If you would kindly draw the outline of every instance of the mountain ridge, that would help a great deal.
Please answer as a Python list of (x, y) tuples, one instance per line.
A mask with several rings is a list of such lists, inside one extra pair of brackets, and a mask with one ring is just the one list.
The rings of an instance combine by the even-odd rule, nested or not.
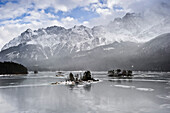
[[(108, 69), (115, 61), (118, 69), (120, 67), (133, 69), (134, 65), (138, 69), (144, 69), (137, 60), (141, 61), (149, 56), (143, 56), (139, 54), (146, 54), (143, 50), (144, 46), (148, 47), (147, 43), (154, 41), (155, 37), (161, 34), (165, 34), (162, 36), (166, 36), (170, 37), (164, 33), (170, 31), (170, 23), (167, 18), (151, 27), (143, 18), (140, 14), (131, 13), (127, 13), (124, 17), (116, 19), (105, 26), (94, 26), (93, 28), (89, 28), (83, 25), (77, 26), (67, 29), (63, 27), (53, 26), (32, 31), (31, 29), (28, 29), (19, 36), (15, 38), (5, 45), (0, 53), (0, 61), (15, 61), (23, 64), (27, 66), (31, 69), (33, 65), (41, 65), (41, 68), (55, 69), (59, 68), (62, 69), (66, 68), (67, 69), (80, 69), (80, 67), (83, 69), (89, 68), (94, 69), (100, 68), (101, 69)], [(105, 65), (105, 68), (98, 66), (103, 64), (97, 62), (100, 61)], [(168, 54), (168, 53), (157, 51), (159, 53), (163, 54)], [(152, 43), (154, 44), (159, 48), (158, 43)], [(120, 57), (123, 63), (115, 59), (120, 59)], [(148, 49), (151, 54), (153, 51)], [(161, 26), (164, 26), (163, 31), (161, 27)], [(161, 42), (163, 43), (167, 45), (167, 43)], [(137, 63), (140, 66), (136, 66)], [(147, 38), (147, 40), (144, 39)]]
[[(63, 27), (57, 26), (53, 26), (32, 31), (31, 29), (28, 29), (19, 36), (15, 38), (5, 45), (2, 49), (2, 50), (6, 49), (10, 47), (16, 46), (20, 44), (26, 43), (32, 40), (43, 46), (50, 46), (42, 43), (41, 39), (47, 41), (49, 41), (48, 43), (52, 43), (53, 42), (58, 38), (61, 44), (63, 40), (62, 37), (65, 39), (69, 39), (69, 38), (77, 40), (75, 43), (82, 41), (82, 43), (84, 44), (79, 44), (75, 46), (80, 50), (84, 50), (86, 49), (82, 46), (86, 46), (88, 45), (87, 49), (91, 49), (94, 48), (89, 46), (95, 44), (88, 43), (92, 40), (96, 45), (95, 47), (99, 45), (109, 44), (114, 42), (117, 41), (126, 41), (141, 42), (141, 41), (145, 42), (157, 36), (151, 31), (155, 31), (154, 27), (154, 26), (161, 25), (161, 21), (160, 23), (153, 26), (149, 26), (148, 22), (139, 14), (131, 13), (127, 13), (124, 17), (120, 18), (116, 18), (111, 22), (107, 25), (103, 26), (94, 26), (93, 28), (89, 28), (85, 26), (81, 25), (79, 26), (75, 26), (71, 28), (67, 29)], [(42, 39), (45, 37), (54, 38), (52, 42), (51, 42), (48, 40)], [(147, 40), (142, 41), (144, 40), (142, 39), (146, 39), (146, 38), (145, 34), (149, 34), (151, 38), (147, 37)], [(169, 27), (170, 26), (170, 22), (169, 24), (168, 21), (164, 20), (164, 26), (167, 22)], [(81, 39), (76, 37), (80, 37), (84, 40), (79, 40)], [(160, 34), (166, 33), (162, 31)], [(166, 28), (169, 29), (163, 31), (168, 31), (170, 28)], [(87, 42), (83, 42), (84, 41), (89, 41)], [(83, 47), (81, 49), (80, 45), (81, 46)], [(156, 30), (156, 31), (160, 31), (158, 30), (160, 29)], [(153, 30), (149, 30), (152, 29), (154, 29)], [(82, 38), (84, 37), (85, 39)]]

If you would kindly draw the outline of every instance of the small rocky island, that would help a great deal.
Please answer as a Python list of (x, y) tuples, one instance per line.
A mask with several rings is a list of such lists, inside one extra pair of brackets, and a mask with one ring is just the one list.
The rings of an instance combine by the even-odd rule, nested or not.
[(91, 72), (89, 71), (85, 71), (83, 75), (83, 76), (78, 74), (74, 75), (72, 74), (74, 73), (70, 73), (68, 77), (65, 81), (61, 82), (51, 83), (54, 84), (67, 84), (72, 85), (86, 83), (84, 82), (88, 83), (87, 82), (89, 83), (97, 81), (99, 81), (97, 78), (97, 80), (91, 77)]
[(108, 76), (113, 77), (132, 77), (133, 75), (132, 76), (132, 71), (130, 70), (124, 70), (118, 69), (116, 70), (109, 70), (108, 72)]
[(0, 62), (0, 74), (28, 74), (28, 71), (26, 67), (20, 64), (12, 62)]
[(71, 72), (69, 75), (69, 78), (66, 80), (78, 82), (85, 81), (97, 81), (99, 80), (95, 80), (95, 79), (91, 77), (91, 72), (89, 71), (85, 71), (83, 75), (84, 76), (82, 76), (78, 74), (74, 76)]

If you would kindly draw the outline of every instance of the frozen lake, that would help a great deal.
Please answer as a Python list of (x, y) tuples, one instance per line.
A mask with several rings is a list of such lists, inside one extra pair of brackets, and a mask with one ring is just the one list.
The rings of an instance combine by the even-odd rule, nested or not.
[[(27, 76), (0, 76), (0, 113), (170, 113), (170, 73), (162, 72), (164, 73), (156, 72), (135, 72), (133, 79), (119, 79), (108, 77), (106, 72), (92, 72), (94, 78), (101, 80), (100, 82), (84, 85), (73, 86), (67, 85), (50, 85), (57, 81), (63, 81), (66, 79), (61, 77), (61, 78), (54, 76), (57, 74), (54, 72), (40, 72), (36, 75), (30, 72)], [(65, 72), (66, 76), (70, 72)], [(76, 73), (81, 73), (79, 72), (73, 72)]]

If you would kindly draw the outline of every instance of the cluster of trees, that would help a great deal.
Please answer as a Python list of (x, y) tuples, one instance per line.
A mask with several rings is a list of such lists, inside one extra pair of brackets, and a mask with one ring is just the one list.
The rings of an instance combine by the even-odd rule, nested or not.
[(0, 74), (28, 74), (28, 71), (26, 67), (20, 64), (19, 64), (12, 62), (0, 62)]
[(112, 70), (108, 71), (108, 75), (111, 76), (132, 76), (132, 71), (130, 70), (124, 70), (118, 69), (116, 70)]
[(97, 81), (99, 80), (95, 80), (95, 79), (91, 77), (91, 72), (89, 71), (85, 71), (87, 72), (84, 72), (83, 76), (82, 76), (78, 74), (75, 75), (75, 76), (71, 73), (70, 72), (68, 80), (78, 82), (92, 80), (93, 81)]

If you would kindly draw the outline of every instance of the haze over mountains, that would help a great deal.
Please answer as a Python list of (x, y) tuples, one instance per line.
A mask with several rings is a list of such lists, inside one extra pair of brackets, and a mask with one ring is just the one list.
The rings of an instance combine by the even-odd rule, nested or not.
[(63, 27), (53, 26), (32, 31), (31, 29), (28, 29), (12, 40), (3, 47), (0, 53), (0, 61), (15, 61), (23, 64), (29, 68), (29, 69), (33, 69), (36, 64), (39, 68), (43, 70), (56, 70), (60, 69), (67, 70), (81, 70), (85, 69), (98, 70), (106, 70), (114, 68), (122, 68), (136, 70), (158, 70), (165, 71), (170, 70), (170, 44), (169, 46), (170, 38), (170, 18), (165, 18), (159, 21), (152, 22), (144, 17), (140, 14), (132, 13), (127, 13), (124, 17), (115, 19), (107, 25), (95, 26), (92, 29), (82, 25), (67, 29)]

